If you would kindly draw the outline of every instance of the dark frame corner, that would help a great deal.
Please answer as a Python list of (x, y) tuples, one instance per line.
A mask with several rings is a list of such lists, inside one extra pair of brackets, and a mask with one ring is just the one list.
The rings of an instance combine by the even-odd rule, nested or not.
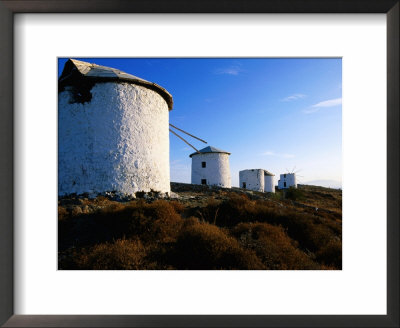
[[(100, 0), (85, 1), (63, 0), (0, 0), (0, 62), (2, 66), (0, 77), (0, 106), (1, 110), (0, 129), (0, 204), (1, 211), (0, 224), (0, 325), (7, 327), (160, 327), (168, 326), (177, 327), (366, 327), (399, 327), (399, 202), (399, 123), (399, 14), (400, 10), (399, 0), (220, 0), (189, 1), (181, 0)], [(119, 12), (146, 13), (385, 13), (387, 17), (387, 195), (387, 273), (387, 316), (349, 316), (309, 316), (169, 316), (41, 316), (14, 315), (13, 306), (13, 169), (13, 23), (14, 13), (121, 13)]]

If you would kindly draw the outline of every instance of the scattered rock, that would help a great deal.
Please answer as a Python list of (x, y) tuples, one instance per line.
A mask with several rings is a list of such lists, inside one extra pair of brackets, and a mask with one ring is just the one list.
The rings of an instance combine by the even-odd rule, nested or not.
[(82, 213), (87, 214), (91, 212), (91, 208), (87, 205), (83, 205), (81, 208)]
[(169, 198), (174, 199), (178, 199), (181, 197), (176, 193), (171, 191), (169, 195)]
[(82, 214), (82, 208), (79, 206), (73, 206), (71, 210), (71, 214), (74, 215)]

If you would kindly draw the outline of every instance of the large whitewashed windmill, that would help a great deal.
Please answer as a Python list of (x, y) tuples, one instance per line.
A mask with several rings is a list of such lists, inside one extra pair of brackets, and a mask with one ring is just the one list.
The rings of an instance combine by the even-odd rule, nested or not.
[[(132, 195), (139, 191), (148, 192), (152, 190), (166, 193), (170, 193), (169, 132), (178, 137), (194, 149), (198, 154), (204, 155), (204, 149), (199, 151), (172, 129), (177, 130), (205, 143), (207, 142), (169, 123), (169, 112), (173, 106), (172, 94), (159, 85), (113, 68), (77, 60), (69, 59), (66, 63), (58, 82), (58, 192), (60, 196), (72, 194), (116, 192), (125, 195)], [(228, 180), (215, 184), (230, 187), (230, 174)], [(229, 162), (222, 169), (229, 169)], [(210, 177), (209, 182), (213, 181)]]
[(169, 140), (169, 113), (173, 105), (172, 95), (161, 86), (116, 69), (71, 59), (66, 62), (58, 84), (58, 195), (89, 193), (101, 193), (111, 191), (131, 195), (138, 191), (157, 191), (170, 193)]

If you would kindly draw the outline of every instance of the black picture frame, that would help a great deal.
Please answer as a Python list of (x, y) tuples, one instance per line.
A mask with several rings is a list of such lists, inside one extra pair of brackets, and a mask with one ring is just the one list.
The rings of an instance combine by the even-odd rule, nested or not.
[[(0, 280), (0, 323), (6, 327), (199, 327), (365, 327), (399, 327), (399, 183), (399, 73), (399, 0), (210, 0), (196, 1), (174, 0), (57, 0), (0, 0), (0, 61), (1, 65), (0, 84), (0, 106), (1, 110), (0, 125)], [(387, 248), (387, 315), (258, 315), (244, 316), (216, 315), (210, 316), (204, 315), (131, 315), (104, 316), (100, 315), (14, 315), (13, 304), (13, 215), (14, 197), (13, 178), (13, 55), (13, 18), (15, 13), (385, 13), (387, 17)]]

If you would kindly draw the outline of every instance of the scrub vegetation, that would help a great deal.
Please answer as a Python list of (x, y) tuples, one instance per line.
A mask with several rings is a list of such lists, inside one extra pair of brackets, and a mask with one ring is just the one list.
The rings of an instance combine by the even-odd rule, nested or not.
[(180, 197), (174, 200), (147, 197), (124, 202), (112, 200), (102, 196), (92, 199), (81, 197), (67, 197), (59, 200), (58, 229), (59, 270), (159, 270), (172, 269), (213, 270), (228, 269), (251, 270), (340, 270), (342, 265), (342, 233), (341, 190), (310, 186), (301, 186), (295, 191), (279, 191), (275, 194), (251, 192), (236, 188), (231, 189), (213, 188), (172, 183), (172, 189)]

